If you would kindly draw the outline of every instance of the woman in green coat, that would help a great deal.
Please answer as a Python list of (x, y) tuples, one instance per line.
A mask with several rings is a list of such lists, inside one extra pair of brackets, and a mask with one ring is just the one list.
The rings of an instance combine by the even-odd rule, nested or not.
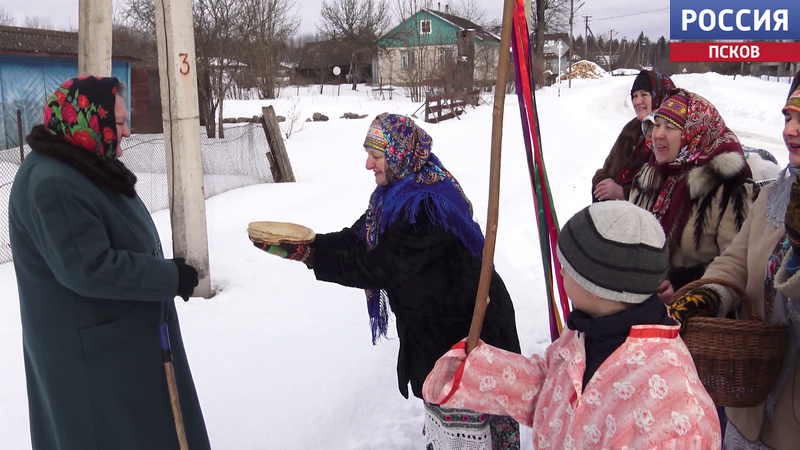
[(20, 166), (10, 194), (9, 215), (10, 237), (20, 301), (32, 449), (128, 450), (180, 448), (171, 409), (159, 336), (160, 325), (166, 323), (172, 350), (178, 392), (189, 448), (195, 450), (211, 448), (183, 344), (174, 301), (176, 294), (188, 300), (197, 284), (197, 271), (181, 259), (165, 260), (154, 222), (135, 191), (136, 177), (117, 158), (121, 155), (120, 140), (130, 135), (127, 125), (127, 113), (117, 78), (80, 77), (65, 81), (45, 103), (43, 125), (36, 125), (26, 139), (33, 150)]

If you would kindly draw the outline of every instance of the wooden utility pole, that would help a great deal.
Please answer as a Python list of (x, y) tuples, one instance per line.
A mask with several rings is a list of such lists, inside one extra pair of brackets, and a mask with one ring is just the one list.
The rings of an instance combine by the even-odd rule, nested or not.
[(78, 49), (78, 76), (85, 76), (89, 75), (107, 77), (111, 75), (112, 42), (112, 0), (79, 0)]
[(619, 33), (614, 33), (615, 30), (611, 29), (609, 32), (609, 36), (608, 57), (608, 68), (610, 73), (612, 70), (612, 59), (614, 54), (612, 52), (612, 42), (614, 35), (618, 34)]
[(574, 14), (586, 3), (581, 3), (576, 10), (574, 7), (574, 0), (570, 0), (569, 33), (568, 64), (568, 76), (569, 78), (568, 83), (568, 87), (571, 88), (572, 73), (571, 68), (573, 61), (573, 49), (574, 41), (573, 36)]
[(568, 74), (568, 88), (572, 89), (571, 88), (572, 73), (571, 69), (572, 63), (573, 31), (574, 7), (574, 0), (570, 0), (570, 5), (569, 28), (569, 37), (568, 60), (568, 68), (567, 66)]
[(211, 297), (208, 245), (200, 141), (200, 132), (195, 50), (191, 0), (155, 0), (155, 24), (158, 48), (160, 86), (161, 96), (173, 247), (173, 256), (186, 258), (187, 263), (195, 267), (199, 275), (199, 284), (194, 291), (194, 295), (206, 298)]
[(585, 43), (585, 50), (584, 59), (588, 61), (589, 60), (588, 55), (588, 36), (589, 38), (588, 31), (589, 27), (588, 26), (589, 18), (592, 16), (584, 16), (585, 20), (585, 31), (584, 35)]

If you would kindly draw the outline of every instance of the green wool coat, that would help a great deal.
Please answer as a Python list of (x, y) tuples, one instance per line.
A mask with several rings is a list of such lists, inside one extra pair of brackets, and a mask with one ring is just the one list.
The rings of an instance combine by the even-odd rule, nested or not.
[[(178, 282), (176, 265), (163, 258), (159, 236), (150, 216), (141, 200), (97, 184), (70, 164), (34, 151), (22, 162), (11, 190), (9, 210), (10, 236), (19, 293), (32, 444), (34, 450), (130, 450), (178, 449), (159, 340), (159, 322), (167, 318), (182, 412), (190, 450), (210, 449), (205, 425), (186, 356), (174, 303)], [(68, 144), (51, 144), (63, 152)]]

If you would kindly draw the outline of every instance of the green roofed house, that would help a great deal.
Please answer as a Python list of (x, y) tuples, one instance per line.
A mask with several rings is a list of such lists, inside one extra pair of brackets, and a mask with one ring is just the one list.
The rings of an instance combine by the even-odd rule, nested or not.
[(440, 89), (446, 91), (453, 86), (461, 90), (494, 85), (500, 40), (499, 36), (468, 20), (445, 12), (426, 8), (417, 12), (383, 35), (379, 41), (379, 56), (373, 62), (373, 79), (375, 83), (409, 86), (418, 86), (427, 90)]

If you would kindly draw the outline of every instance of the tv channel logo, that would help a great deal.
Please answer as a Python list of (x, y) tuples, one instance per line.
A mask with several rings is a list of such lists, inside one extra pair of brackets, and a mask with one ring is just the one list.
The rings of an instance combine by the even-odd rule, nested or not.
[[(775, 62), (800, 60), (800, 1), (796, 0), (671, 0), (670, 5), (670, 61), (768, 61)], [(684, 41), (707, 41), (705, 42), (682, 42)], [(798, 42), (780, 42), (793, 40)]]
[(670, 40), (800, 40), (800, 1), (794, 0), (670, 0)]

